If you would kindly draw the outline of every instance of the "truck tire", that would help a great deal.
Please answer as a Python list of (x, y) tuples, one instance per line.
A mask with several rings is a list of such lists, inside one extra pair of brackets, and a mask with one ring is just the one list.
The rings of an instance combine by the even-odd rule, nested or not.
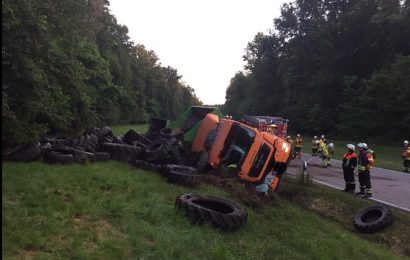
[(51, 153), (45, 153), (43, 156), (43, 161), (50, 164), (60, 163), (63, 164), (68, 164), (73, 162), (73, 155), (71, 154), (66, 154), (54, 151), (49, 152)]
[(353, 222), (354, 228), (358, 231), (362, 233), (374, 233), (380, 231), (389, 226), (393, 223), (393, 218), (392, 214), (390, 210), (387, 206), (383, 205), (377, 205), (375, 206), (367, 207), (359, 212), (354, 218)]
[(194, 188), (199, 186), (201, 182), (201, 177), (198, 173), (197, 169), (190, 167), (174, 167), (169, 170), (168, 177), (168, 181), (175, 184), (183, 186), (188, 187)]
[(41, 151), (40, 147), (38, 143), (33, 143), (35, 144), (24, 145), (20, 145), (12, 148), (3, 152), (3, 158), (7, 160), (18, 162), (27, 162), (38, 159), (41, 157)]
[(108, 161), (110, 158), (111, 157), (109, 153), (103, 152), (96, 152), (94, 153), (95, 157), (95, 161)]
[(194, 166), (198, 169), (199, 173), (204, 173), (208, 165), (208, 156), (209, 158), (208, 152), (204, 151), (203, 151), (199, 154)]
[(216, 228), (220, 228), (227, 231), (232, 231), (237, 229), (246, 224), (247, 220), (247, 212), (242, 206), (234, 202), (220, 198), (206, 195), (190, 193), (178, 196), (176, 199), (175, 205), (178, 209), (183, 210), (192, 223), (208, 223)]

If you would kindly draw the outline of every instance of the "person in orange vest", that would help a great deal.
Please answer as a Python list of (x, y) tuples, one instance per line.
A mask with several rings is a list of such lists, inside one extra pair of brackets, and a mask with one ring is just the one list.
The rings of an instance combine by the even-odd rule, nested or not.
[(404, 168), (404, 172), (409, 172), (410, 164), (410, 149), (409, 142), (410, 141), (406, 140), (404, 142), (404, 149), (402, 157), (404, 161), (403, 162)]
[(355, 152), (355, 146), (352, 144), (347, 144), (347, 152), (344, 154), (342, 164), (343, 174), (344, 172), (345, 187), (344, 192), (354, 193), (355, 191), (355, 185), (354, 172), (357, 165), (358, 157)]
[(360, 192), (356, 193), (356, 195), (365, 196), (363, 197), (367, 198), (372, 196), (372, 190), (370, 176), (370, 170), (374, 163), (374, 161), (373, 157), (369, 151), (366, 143), (359, 143), (358, 146), (360, 150), (360, 153), (358, 157), (358, 174), (360, 186)]
[(295, 139), (295, 152), (297, 156), (298, 159), (301, 159), (301, 150), (303, 142), (303, 141), (300, 134), (297, 134), (297, 137)]

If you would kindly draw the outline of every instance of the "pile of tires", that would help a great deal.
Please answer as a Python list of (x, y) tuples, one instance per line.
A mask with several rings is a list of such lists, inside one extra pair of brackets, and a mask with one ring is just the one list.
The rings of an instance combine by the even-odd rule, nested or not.
[(377, 205), (369, 207), (362, 210), (356, 214), (353, 220), (353, 225), (355, 229), (361, 233), (366, 233), (368, 234), (378, 232), (384, 229), (389, 226), (393, 223), (393, 216), (391, 210), (387, 206), (383, 205)]
[(221, 198), (200, 194), (194, 194), (190, 193), (188, 194), (184, 194), (177, 197), (175, 203), (176, 208), (183, 211), (193, 224), (202, 224), (207, 223), (216, 228), (219, 228), (226, 231), (232, 231), (238, 229), (247, 223), (247, 217), (248, 215), (245, 209), (240, 205), (234, 202)]

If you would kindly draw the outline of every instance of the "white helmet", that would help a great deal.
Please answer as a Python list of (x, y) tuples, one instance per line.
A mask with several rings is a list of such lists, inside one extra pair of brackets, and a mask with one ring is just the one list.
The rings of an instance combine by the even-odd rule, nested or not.
[(292, 136), (287, 136), (287, 139), (290, 139), (291, 137)]
[(363, 148), (365, 149), (369, 148), (368, 147), (366, 143), (362, 143)]
[(404, 145), (409, 145), (409, 141), (408, 140), (404, 140)]
[(300, 137), (300, 134), (297, 134), (297, 137)]
[(317, 136), (314, 136), (314, 139), (317, 139)]
[(363, 148), (363, 143), (358, 143), (357, 146), (359, 149), (362, 148)]
[(316, 139), (315, 144), (319, 144), (320, 142), (321, 141), (317, 140)]
[(351, 150), (355, 151), (355, 146), (352, 144), (347, 144), (347, 148)]
[(334, 148), (334, 147), (333, 143), (331, 143), (327, 146), (332, 149)]
[(322, 139), (326, 137), (322, 134), (321, 137)]

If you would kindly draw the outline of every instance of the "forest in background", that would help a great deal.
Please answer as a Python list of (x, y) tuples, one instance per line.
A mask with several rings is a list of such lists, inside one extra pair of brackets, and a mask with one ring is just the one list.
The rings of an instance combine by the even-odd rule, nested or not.
[(141, 44), (136, 44), (129, 39), (127, 27), (119, 24), (114, 16), (109, 11), (109, 2), (105, 0), (2, 0), (2, 141), (13, 140), (20, 142), (31, 142), (46, 134), (76, 134), (91, 126), (144, 123), (151, 117), (172, 118), (191, 106), (201, 104), (191, 87), (182, 82), (176, 68), (162, 66), (154, 51), (148, 50)]
[(226, 102), (223, 108), (226, 113), (239, 117), (244, 114), (283, 116), (290, 119), (290, 130), (294, 133), (298, 132), (311, 135), (330, 134), (334, 136), (354, 138), (378, 138), (384, 140), (402, 140), (410, 136), (410, 1), (388, 0), (321, 0), (315, 1), (297, 0), (282, 6), (280, 18), (274, 19), (274, 26), (268, 34), (258, 33), (248, 45), (243, 57), (246, 63), (245, 70), (236, 74), (232, 79), (226, 93)]

